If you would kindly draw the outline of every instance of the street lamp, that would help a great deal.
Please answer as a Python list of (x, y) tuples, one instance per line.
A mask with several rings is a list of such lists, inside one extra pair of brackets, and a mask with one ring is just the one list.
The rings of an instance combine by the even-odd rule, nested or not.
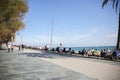
[(50, 50), (52, 47), (52, 39), (54, 26), (54, 20), (53, 18), (52, 23), (51, 34), (50, 46)]

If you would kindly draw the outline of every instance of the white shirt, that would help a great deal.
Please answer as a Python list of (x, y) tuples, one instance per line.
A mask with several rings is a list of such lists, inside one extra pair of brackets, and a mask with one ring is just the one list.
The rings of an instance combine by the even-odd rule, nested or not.
[(11, 48), (11, 45), (8, 45), (8, 48)]

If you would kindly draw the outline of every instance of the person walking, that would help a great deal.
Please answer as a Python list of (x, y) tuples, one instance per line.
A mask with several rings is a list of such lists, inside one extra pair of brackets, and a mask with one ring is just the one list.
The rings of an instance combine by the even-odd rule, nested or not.
[(12, 45), (8, 44), (8, 52), (10, 52), (11, 46)]
[(63, 52), (63, 48), (62, 43), (60, 43), (59, 52), (62, 53)]
[(11, 45), (11, 52), (13, 52), (14, 46), (15, 45)]

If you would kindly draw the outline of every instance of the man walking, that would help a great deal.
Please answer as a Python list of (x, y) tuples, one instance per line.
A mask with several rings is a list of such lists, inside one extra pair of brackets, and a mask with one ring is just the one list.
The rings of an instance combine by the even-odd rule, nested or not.
[(10, 52), (11, 46), (12, 45), (8, 44), (8, 52)]

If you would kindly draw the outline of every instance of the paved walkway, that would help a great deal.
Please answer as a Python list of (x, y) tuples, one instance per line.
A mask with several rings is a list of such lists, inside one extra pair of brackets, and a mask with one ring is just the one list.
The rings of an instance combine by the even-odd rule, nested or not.
[(68, 57), (70, 58), (61, 58), (55, 59), (57, 58), (52, 59), (48, 58), (43, 58), (41, 59), (58, 65), (74, 71), (77, 72), (81, 73), (88, 76), (89, 77), (90, 77), (100, 80), (120, 80), (120, 66), (117, 66), (120, 64), (118, 61), (118, 65), (114, 65), (105, 63), (98, 62), (94, 62), (86, 60), (84, 60), (76, 58), (72, 58)]
[[(46, 61), (41, 59), (42, 58), (51, 58), (46, 56), (50, 54), (46, 54), (36, 51), (38, 52), (30, 50), (25, 50), (23, 51), (16, 51), (12, 53), (7, 53), (7, 51), (0, 51), (0, 80), (96, 80), (96, 79), (89, 77), (80, 73), (74, 71), (57, 65)], [(33, 56), (36, 54), (42, 56), (40, 57)], [(26, 56), (26, 55), (30, 55), (31, 56)]]
[(25, 51), (19, 51), (21, 52), (15, 51), (14, 53), (0, 52), (0, 80), (120, 80), (120, 62), (107, 61), (87, 59), (83, 58), (75, 57), (64, 56), (56, 54), (46, 53), (42, 53), (39, 51), (27, 50), (23, 50)]

